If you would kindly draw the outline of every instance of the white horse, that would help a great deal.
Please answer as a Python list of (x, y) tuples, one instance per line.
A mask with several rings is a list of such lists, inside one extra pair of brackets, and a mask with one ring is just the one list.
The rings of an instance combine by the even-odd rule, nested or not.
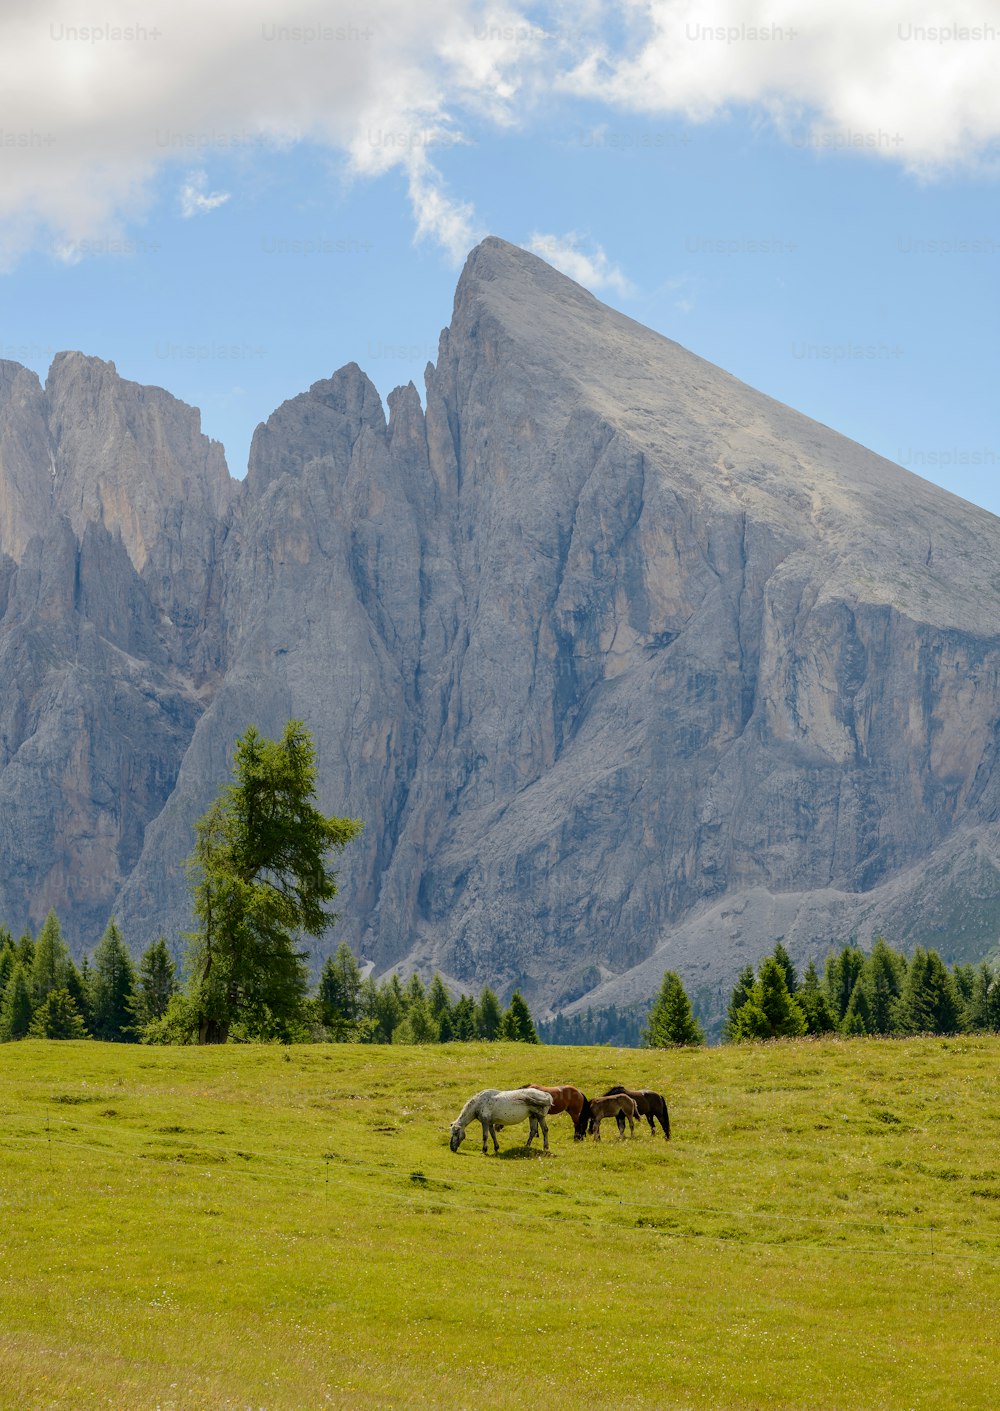
[(488, 1152), (488, 1136), (492, 1136), (495, 1152), (499, 1151), (496, 1133), (497, 1128), (517, 1124), (527, 1119), (530, 1123), (527, 1146), (541, 1127), (544, 1149), (548, 1151), (548, 1131), (546, 1119), (553, 1100), (550, 1094), (534, 1088), (521, 1088), (513, 1090), (485, 1089), (468, 1100), (459, 1116), (451, 1125), (450, 1149), (455, 1153), (466, 1135), (466, 1128), (474, 1119), (481, 1122), (483, 1134), (483, 1154)]

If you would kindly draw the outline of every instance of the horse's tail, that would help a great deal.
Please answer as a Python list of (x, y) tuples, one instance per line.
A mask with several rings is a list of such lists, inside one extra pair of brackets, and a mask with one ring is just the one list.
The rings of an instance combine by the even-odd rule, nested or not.
[(583, 1102), (580, 1115), (577, 1121), (575, 1130), (577, 1136), (585, 1136), (593, 1116), (590, 1101), (583, 1093)]
[(662, 1105), (662, 1109), (660, 1119), (664, 1129), (665, 1139), (670, 1140), (670, 1123), (668, 1107), (664, 1096), (660, 1094), (660, 1101)]

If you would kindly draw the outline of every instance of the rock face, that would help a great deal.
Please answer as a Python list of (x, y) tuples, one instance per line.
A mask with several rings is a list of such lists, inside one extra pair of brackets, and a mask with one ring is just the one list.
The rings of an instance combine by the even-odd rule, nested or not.
[(64, 353), (55, 360), (44, 390), (33, 374), (13, 363), (0, 363), (0, 914), (11, 925), (37, 924), (54, 905), (77, 944), (89, 943), (100, 930), (141, 852), (146, 827), (168, 801), (211, 682), (205, 640), (206, 596), (231, 485), (221, 447), (200, 435), (197, 413), (160, 390), (122, 381), (111, 363)]
[(223, 782), (233, 738), (252, 721), (270, 733), (300, 715), (317, 736), (324, 807), (365, 819), (365, 834), (343, 859), (339, 931), (375, 967), (437, 967), (461, 985), (521, 986), (537, 1006), (643, 1000), (668, 966), (709, 995), (781, 937), (797, 959), (880, 927), (897, 943), (931, 942), (953, 959), (987, 953), (1000, 936), (1000, 521), (782, 406), (607, 307), (533, 256), (492, 238), (471, 253), (422, 406), (412, 385), (390, 396), (388, 423), (374, 386), (353, 364), (283, 405), (256, 433), (246, 480), (237, 490), (192, 412), (160, 391), (122, 382), (108, 363), (61, 354), (44, 389), (23, 369), (0, 363), (0, 821), (0, 913), (16, 926), (56, 905), (78, 943), (90, 943), (113, 905), (135, 946), (189, 924), (183, 869), (194, 821)]

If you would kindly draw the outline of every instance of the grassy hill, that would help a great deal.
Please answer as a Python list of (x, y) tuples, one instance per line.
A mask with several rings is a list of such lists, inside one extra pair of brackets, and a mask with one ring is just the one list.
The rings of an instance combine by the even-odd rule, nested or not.
[[(319, 1408), (583, 1407), (825, 1411), (973, 1411), (997, 1406), (1000, 1305), (1000, 1038), (793, 1043), (675, 1052), (487, 1046), (168, 1049), (26, 1041), (1, 1048), (0, 1405), (4, 1410), (315, 1411)], [(674, 1139), (642, 1133), (621, 1143), (606, 1123), (602, 1143), (574, 1143), (568, 1117), (553, 1119), (550, 1156), (523, 1155), (524, 1127), (501, 1133), (501, 1158), (481, 1156), (476, 1128), (456, 1156), (447, 1147), (447, 1125), (474, 1090), (529, 1081), (574, 1081), (591, 1093), (617, 1081), (659, 1088), (669, 1097)]]

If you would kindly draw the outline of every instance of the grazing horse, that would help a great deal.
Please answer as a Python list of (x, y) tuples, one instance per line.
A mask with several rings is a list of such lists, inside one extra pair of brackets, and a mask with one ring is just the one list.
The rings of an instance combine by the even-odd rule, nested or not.
[[(666, 1140), (670, 1140), (670, 1125), (669, 1114), (665, 1097), (661, 1094), (651, 1090), (630, 1090), (618, 1084), (608, 1090), (608, 1094), (626, 1094), (634, 1100), (640, 1117), (645, 1116), (648, 1120), (651, 1132), (655, 1134), (655, 1120), (659, 1120)], [(624, 1121), (619, 1115), (618, 1122), (620, 1133), (624, 1135)]]
[(495, 1152), (499, 1151), (496, 1133), (498, 1128), (530, 1120), (527, 1147), (540, 1127), (543, 1135), (544, 1150), (548, 1150), (548, 1131), (546, 1117), (552, 1105), (551, 1095), (538, 1089), (528, 1087), (514, 1090), (486, 1089), (468, 1099), (459, 1116), (451, 1125), (450, 1150), (455, 1153), (466, 1135), (466, 1128), (474, 1119), (481, 1122), (483, 1134), (483, 1154), (488, 1152), (488, 1136), (492, 1137)]
[(620, 1137), (624, 1137), (624, 1121), (627, 1117), (630, 1131), (634, 1136), (634, 1120), (637, 1115), (637, 1109), (634, 1101), (628, 1094), (622, 1093), (596, 1097), (590, 1101), (591, 1113), (590, 1128), (593, 1132), (595, 1141), (600, 1141), (600, 1129), (601, 1121), (608, 1117), (614, 1116), (621, 1122)]
[(552, 1104), (548, 1116), (554, 1116), (566, 1112), (570, 1115), (574, 1125), (574, 1140), (581, 1140), (585, 1137), (589, 1124), (591, 1112), (589, 1101), (581, 1090), (571, 1085), (548, 1087), (534, 1083), (526, 1086), (551, 1094)]

